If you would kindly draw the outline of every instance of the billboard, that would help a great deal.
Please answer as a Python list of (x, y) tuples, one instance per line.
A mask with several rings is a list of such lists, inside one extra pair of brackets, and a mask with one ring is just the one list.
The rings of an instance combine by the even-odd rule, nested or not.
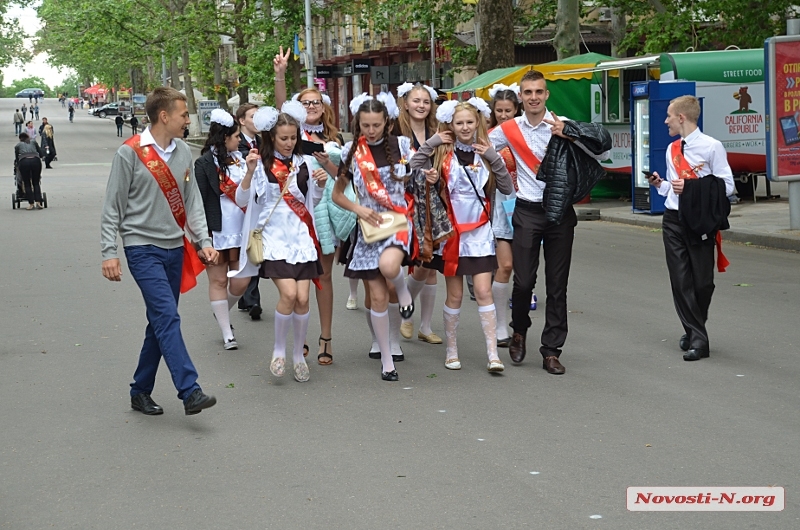
[(765, 43), (765, 50), (767, 115), (766, 119), (767, 135), (767, 176), (772, 181), (800, 181), (800, 107), (800, 36), (781, 36), (767, 39)]
[(215, 100), (211, 100), (207, 101), (197, 101), (198, 111), (198, 116), (200, 128), (200, 132), (203, 134), (207, 134), (209, 130), (211, 113), (215, 108), (219, 108), (219, 102)]

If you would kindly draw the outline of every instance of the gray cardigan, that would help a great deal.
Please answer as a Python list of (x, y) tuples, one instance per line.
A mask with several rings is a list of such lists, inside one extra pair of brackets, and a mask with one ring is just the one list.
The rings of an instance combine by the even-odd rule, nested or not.
[[(183, 244), (184, 231), (177, 225), (167, 201), (156, 180), (130, 147), (123, 144), (118, 150), (112, 163), (101, 220), (101, 247), (103, 260), (117, 257), (117, 232), (122, 238), (123, 246), (152, 245), (166, 249), (180, 248)], [(192, 181), (194, 177), (191, 150), (182, 140), (175, 139), (176, 146), (167, 163), (175, 179), (184, 202), (186, 213), (186, 233), (192, 243), (202, 248), (212, 246), (207, 226), (201, 197), (197, 185)]]

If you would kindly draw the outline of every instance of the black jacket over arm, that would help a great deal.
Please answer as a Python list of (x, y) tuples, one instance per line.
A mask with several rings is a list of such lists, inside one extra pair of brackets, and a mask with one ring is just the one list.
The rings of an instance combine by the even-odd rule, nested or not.
[(222, 227), (222, 215), (220, 201), (221, 192), (220, 187), (219, 174), (214, 159), (213, 154), (209, 149), (195, 161), (195, 181), (200, 191), (204, 206), (208, 228), (211, 231), (221, 231)]
[(685, 179), (683, 192), (679, 197), (679, 219), (691, 235), (697, 238), (691, 242), (698, 244), (705, 242), (712, 245), (717, 231), (729, 229), (728, 217), (731, 211), (730, 202), (726, 194), (725, 181), (712, 175), (697, 179)]
[[(566, 207), (585, 198), (600, 178), (605, 175), (605, 170), (598, 161), (573, 142), (555, 135), (550, 140), (536, 179), (547, 183), (542, 198), (547, 220), (557, 224), (562, 221)], [(587, 123), (568, 120), (564, 122), (563, 134), (580, 142), (589, 152), (599, 155), (611, 149), (612, 145), (610, 134), (601, 124)]]

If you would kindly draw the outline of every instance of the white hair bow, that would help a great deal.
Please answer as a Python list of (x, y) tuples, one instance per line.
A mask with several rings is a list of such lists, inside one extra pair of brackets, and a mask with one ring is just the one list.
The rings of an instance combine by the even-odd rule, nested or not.
[(509, 89), (509, 87), (504, 84), (500, 83), (496, 84), (495, 84), (489, 89), (488, 94), (490, 98), (494, 99), (497, 93), (501, 91), (504, 91)]
[(307, 113), (304, 107), (299, 101), (295, 100), (290, 100), (284, 102), (281, 108), (281, 112), (287, 114), (296, 120), (301, 124), (305, 122), (307, 117)]
[(413, 84), (409, 82), (405, 82), (397, 88), (397, 96), (399, 97), (403, 97), (414, 88), (414, 84)]
[(328, 95), (323, 93), (322, 95), (322, 99), (325, 104), (329, 106), (331, 105), (331, 99)]
[(359, 107), (365, 102), (373, 99), (372, 96), (365, 92), (357, 96), (352, 99), (349, 105), (349, 109), (353, 115), (357, 114)]
[(389, 92), (381, 92), (375, 97), (383, 103), (387, 110), (388, 116), (393, 119), (399, 118), (399, 109), (396, 103), (394, 96)]
[(491, 114), (491, 110), (486, 101), (481, 98), (475, 97), (471, 97), (467, 102), (477, 109), (486, 119), (490, 118)]
[(253, 126), (260, 132), (269, 131), (274, 127), (277, 122), (279, 114), (279, 111), (273, 107), (265, 106), (258, 109), (253, 116)]
[(234, 123), (234, 117), (228, 112), (223, 109), (217, 108), (212, 110), (210, 114), (210, 121), (221, 125), (225, 127), (232, 127)]
[(437, 109), (436, 114), (436, 118), (438, 122), (445, 123), (451, 123), (453, 119), (455, 108), (459, 103), (458, 101), (454, 100), (447, 100), (440, 105)]

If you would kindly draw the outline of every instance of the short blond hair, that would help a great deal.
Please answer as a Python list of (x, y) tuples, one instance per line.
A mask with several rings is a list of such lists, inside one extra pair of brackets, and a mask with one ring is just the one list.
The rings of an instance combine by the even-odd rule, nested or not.
[(676, 114), (682, 114), (685, 118), (694, 123), (697, 124), (701, 113), (700, 101), (695, 96), (686, 95), (680, 96), (671, 100), (670, 104)]

